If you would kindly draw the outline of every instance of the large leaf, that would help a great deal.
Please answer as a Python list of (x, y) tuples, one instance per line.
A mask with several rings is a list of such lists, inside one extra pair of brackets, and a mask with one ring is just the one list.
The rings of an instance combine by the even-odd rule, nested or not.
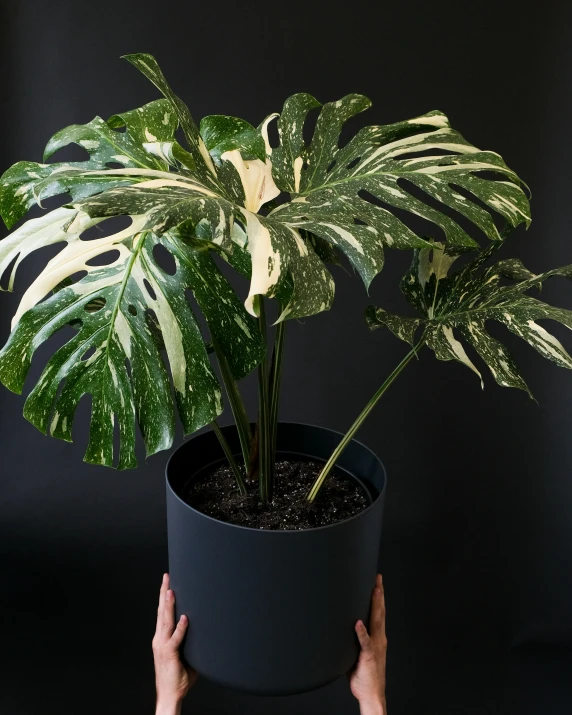
[[(47, 164), (25, 161), (17, 163), (5, 172), (1, 180), (0, 203), (0, 214), (9, 229), (27, 212), (29, 208), (43, 199), (63, 193), (69, 193), (73, 199), (79, 199), (98, 193), (107, 188), (134, 183), (132, 178), (105, 171), (109, 164), (142, 169), (169, 170), (168, 160), (151, 151), (155, 146), (174, 141), (174, 134), (178, 124), (175, 114), (167, 100), (158, 100), (140, 108), (111, 117), (107, 122), (99, 117), (84, 125), (72, 125), (55, 134), (47, 144), (43, 160), (49, 159), (57, 150), (74, 142), (89, 153), (89, 160), (81, 162), (64, 162)], [(97, 173), (85, 174), (90, 170), (98, 170)]]
[[(443, 231), (450, 251), (459, 251), (478, 247), (476, 243), (456, 221), (442, 209), (449, 207), (479, 228), (491, 241), (501, 238), (489, 211), (481, 206), (480, 201), (503, 217), (513, 226), (530, 222), (529, 204), (518, 177), (495, 152), (478, 150), (451, 127), (446, 116), (437, 110), (396, 124), (364, 127), (343, 147), (339, 148), (339, 139), (345, 120), (370, 107), (370, 101), (365, 97), (353, 94), (322, 106), (311, 142), (306, 144), (303, 137), (303, 128), (309, 111), (322, 105), (309, 94), (296, 94), (286, 101), (278, 125), (281, 145), (272, 152), (273, 176), (278, 187), (295, 195), (294, 201), (277, 207), (270, 215), (299, 228), (303, 228), (336, 245), (346, 253), (368, 286), (383, 264), (382, 245), (398, 248), (422, 248), (424, 242), (392, 212), (393, 207), (427, 219)], [(410, 192), (411, 185), (424, 192), (427, 202)], [(482, 176), (484, 171), (494, 172), (496, 180)]]
[[(1, 253), (0, 273), (18, 249), (25, 255), (31, 244), (45, 237), (44, 243), (66, 241), (67, 245), (48, 265), (24, 296), (14, 320), (14, 329), (0, 356), (0, 380), (13, 391), (21, 392), (35, 349), (58, 330), (73, 322), (80, 329), (53, 355), (25, 404), (25, 416), (40, 429), (69, 441), (77, 403), (86, 392), (92, 395), (91, 437), (85, 460), (110, 466), (114, 464), (113, 431), (116, 420), (120, 431), (120, 452), (115, 461), (119, 468), (135, 467), (134, 444), (136, 419), (144, 438), (148, 455), (171, 446), (174, 432), (174, 408), (171, 388), (160, 350), (165, 347), (177, 405), (185, 433), (190, 433), (212, 421), (222, 410), (219, 385), (211, 369), (201, 333), (185, 296), (185, 288), (191, 288), (212, 332), (219, 338), (238, 377), (250, 372), (265, 354), (258, 330), (207, 253), (191, 249), (175, 236), (159, 237), (147, 231), (136, 232), (136, 226), (107, 237), (83, 241), (80, 233), (101, 220), (84, 218), (73, 233), (63, 228), (77, 212), (65, 207), (28, 222), (0, 245)], [(157, 243), (168, 249), (175, 259), (176, 271), (173, 275), (159, 268), (152, 250)], [(88, 271), (84, 278), (58, 291), (42, 302), (37, 302), (62, 282), (61, 278), (82, 270)], [(93, 266), (88, 262), (113, 249), (119, 256), (108, 266)], [(150, 328), (155, 323), (162, 337), (160, 345)]]
[(542, 355), (562, 367), (572, 369), (572, 359), (559, 340), (536, 321), (547, 319), (554, 320), (572, 329), (572, 311), (555, 307), (527, 294), (529, 290), (539, 288), (545, 280), (553, 276), (572, 278), (572, 264), (536, 275), (532, 273), (517, 259), (500, 260), (485, 269), (483, 265), (499, 246), (494, 246), (484, 251), (474, 260), (453, 274), (447, 275), (455, 258), (447, 254), (442, 244), (436, 243), (433, 249), (416, 250), (410, 270), (402, 280), (402, 291), (408, 300), (421, 314), (419, 318), (394, 315), (373, 306), (368, 307), (366, 315), (370, 329), (385, 325), (399, 338), (413, 345), (419, 328), (423, 327), (423, 340), (440, 360), (455, 360), (470, 368), (482, 379), (479, 371), (468, 355), (462, 341), (471, 346), (486, 364), (499, 385), (530, 391), (506, 347), (486, 331), (486, 320), (498, 321), (527, 342)]

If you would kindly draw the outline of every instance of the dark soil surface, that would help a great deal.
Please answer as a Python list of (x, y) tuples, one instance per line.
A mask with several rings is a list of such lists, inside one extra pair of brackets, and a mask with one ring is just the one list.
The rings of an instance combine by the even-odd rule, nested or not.
[(241, 496), (231, 469), (225, 464), (210, 473), (205, 473), (198, 481), (187, 486), (181, 497), (189, 504), (202, 513), (222, 521), (246, 527), (273, 530), (300, 530), (328, 525), (350, 518), (368, 506), (369, 498), (359, 484), (341, 474), (330, 474), (313, 504), (309, 504), (304, 498), (319, 474), (323, 464), (309, 461), (278, 461), (276, 465), (275, 490), (272, 502), (265, 507), (260, 500), (258, 492), (258, 482), (247, 483), (248, 495)]

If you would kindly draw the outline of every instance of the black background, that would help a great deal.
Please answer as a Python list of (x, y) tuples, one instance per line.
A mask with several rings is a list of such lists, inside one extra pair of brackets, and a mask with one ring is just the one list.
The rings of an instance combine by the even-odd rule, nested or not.
[[(570, 181), (572, 108), (570, 98), (572, 32), (565, 2), (544, 1), (525, 10), (521, 4), (375, 2), (250, 4), (175, 2), (51, 2), (2, 3), (0, 57), (2, 61), (1, 168), (21, 159), (39, 160), (48, 137), (63, 126), (133, 108), (158, 97), (156, 90), (118, 55), (133, 52), (152, 52), (197, 119), (214, 112), (240, 116), (256, 124), (295, 91), (308, 91), (324, 102), (358, 91), (372, 98), (374, 107), (350, 124), (388, 123), (440, 108), (475, 145), (499, 152), (533, 189), (533, 223), (527, 232), (520, 226), (503, 255), (517, 254), (536, 272), (572, 262)], [(498, 388), (487, 373), (485, 390), (464, 366), (436, 361), (427, 350), (392, 388), (359, 435), (384, 459), (390, 479), (381, 556), (388, 610), (388, 701), (390, 714), (569, 713), (572, 709), (572, 524), (571, 374), (548, 363), (512, 335), (497, 331), (511, 348), (539, 404), (518, 391)], [(120, 473), (84, 464), (88, 407), (80, 407), (72, 446), (43, 436), (21, 417), (23, 399), (4, 390), (0, 394), (0, 513), (1, 623), (0, 713), (10, 715), (153, 712), (154, 696), (151, 643), (161, 574), (167, 567), (163, 470), (167, 454), (155, 455), (135, 471)], [(331, 312), (289, 326), (281, 417), (344, 430), (406, 349), (387, 332), (368, 333), (361, 315), (370, 298), (390, 309), (403, 307), (396, 284), (409, 256), (392, 252), (367, 297), (358, 278), (336, 269), (337, 295)], [(344, 681), (307, 695), (281, 699), (252, 698), (199, 681), (184, 704), (186, 713), (356, 713), (357, 708)], [(1, 295), (0, 330), (2, 343), (24, 288), (48, 253), (25, 260), (13, 293)], [(563, 280), (545, 288), (545, 296), (572, 309), (571, 285)], [(40, 350), (31, 372), (36, 377), (48, 351)], [(570, 347), (570, 336), (556, 325), (553, 332)], [(254, 406), (254, 382), (244, 385)]]

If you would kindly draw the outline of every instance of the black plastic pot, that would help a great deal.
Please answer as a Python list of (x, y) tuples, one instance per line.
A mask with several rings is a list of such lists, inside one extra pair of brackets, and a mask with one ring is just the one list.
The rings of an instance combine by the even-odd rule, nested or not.
[[(372, 503), (355, 517), (328, 526), (298, 531), (270, 531), (232, 525), (207, 516), (185, 503), (180, 496), (188, 482), (224, 460), (216, 435), (209, 431), (187, 441), (172, 455), (167, 466), (167, 506), (170, 579), (176, 598), (177, 619), (183, 613), (189, 617), (190, 628), (183, 647), (184, 657), (201, 675), (227, 687), (258, 694), (287, 695), (315, 689), (343, 675), (354, 665), (360, 651), (353, 625), (360, 618), (367, 622), (377, 567), (385, 486), (385, 471), (379, 459), (363, 444), (353, 440), (340, 459), (337, 467), (363, 483), (370, 492)], [(291, 423), (279, 423), (277, 440), (278, 456), (308, 456), (320, 460), (328, 459), (342, 435), (320, 427)], [(233, 425), (222, 429), (234, 452), (241, 452), (236, 431)]]

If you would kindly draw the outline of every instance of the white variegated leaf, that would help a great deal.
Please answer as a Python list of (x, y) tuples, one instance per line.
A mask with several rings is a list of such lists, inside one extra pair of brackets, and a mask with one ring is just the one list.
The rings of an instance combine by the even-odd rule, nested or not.
[[(41, 430), (69, 441), (77, 404), (86, 392), (92, 396), (91, 432), (86, 461), (122, 468), (135, 467), (135, 423), (139, 425), (149, 454), (172, 446), (175, 413), (172, 391), (185, 432), (190, 433), (210, 422), (222, 411), (220, 387), (210, 367), (203, 339), (185, 295), (185, 289), (191, 289), (213, 334), (217, 337), (238, 378), (250, 372), (262, 359), (265, 349), (255, 322), (248, 315), (206, 251), (195, 251), (174, 235), (155, 236), (151, 231), (139, 230), (145, 217), (135, 217), (130, 228), (99, 239), (81, 240), (81, 234), (100, 219), (90, 219), (65, 206), (42, 218), (30, 220), (3, 242), (11, 249), (1, 254), (0, 273), (18, 254), (25, 255), (42, 237), (47, 242), (65, 241), (65, 247), (50, 262), (26, 292), (14, 319), (12, 334), (0, 354), (0, 380), (13, 391), (21, 392), (35, 349), (58, 330), (72, 323), (79, 331), (53, 355), (25, 404), (25, 416)], [(171, 252), (176, 264), (175, 275), (165, 272), (157, 263), (152, 249), (158, 243)], [(118, 257), (107, 266), (92, 266), (89, 261), (110, 250), (117, 251)], [(79, 271), (88, 272), (83, 279), (49, 294), (67, 277)], [(119, 424), (120, 440), (119, 456), (113, 453), (114, 422)], [(164, 348), (170, 369), (173, 392), (160, 350)], [(151, 327), (160, 332), (160, 344)]]
[[(482, 379), (479, 371), (468, 355), (463, 344), (470, 345), (486, 364), (498, 385), (518, 388), (530, 392), (506, 347), (487, 332), (486, 321), (493, 320), (499, 322), (527, 342), (542, 355), (562, 367), (572, 369), (572, 358), (558, 339), (536, 321), (548, 319), (557, 321), (572, 330), (572, 311), (555, 307), (526, 294), (529, 290), (540, 287), (544, 281), (553, 276), (572, 278), (572, 264), (536, 275), (527, 270), (518, 259), (501, 260), (482, 270), (483, 265), (498, 246), (494, 246), (483, 252), (473, 261), (449, 276), (447, 271), (455, 258), (445, 253), (443, 244), (436, 243), (434, 248), (416, 251), (411, 268), (402, 280), (402, 291), (410, 303), (423, 315), (420, 319), (393, 315), (371, 305), (365, 315), (371, 329), (384, 325), (400, 338), (413, 345), (419, 328), (423, 327), (423, 342), (442, 360), (455, 360), (470, 368)], [(502, 279), (508, 279), (514, 283), (508, 284)]]
[[(459, 189), (482, 202), (513, 226), (530, 222), (529, 204), (518, 177), (495, 152), (479, 150), (452, 129), (446, 116), (437, 110), (397, 124), (363, 127), (343, 148), (339, 147), (340, 132), (346, 120), (370, 106), (370, 100), (360, 95), (350, 95), (322, 107), (311, 142), (307, 146), (302, 135), (308, 111), (322, 105), (309, 95), (297, 94), (286, 101), (278, 125), (281, 144), (272, 154), (274, 180), (278, 187), (295, 195), (293, 200), (276, 208), (271, 215), (299, 228), (303, 228), (329, 241), (345, 252), (368, 286), (383, 264), (383, 245), (398, 248), (420, 248), (427, 245), (392, 212), (392, 208), (404, 210), (427, 219), (444, 232), (448, 249), (459, 251), (479, 246), (448, 213), (433, 207), (413, 194), (408, 188), (413, 185), (442, 206), (452, 208), (479, 228), (491, 241), (501, 238), (489, 211), (461, 193)], [(493, 171), (502, 181), (482, 177), (484, 171)], [(412, 156), (423, 151), (423, 157)]]

